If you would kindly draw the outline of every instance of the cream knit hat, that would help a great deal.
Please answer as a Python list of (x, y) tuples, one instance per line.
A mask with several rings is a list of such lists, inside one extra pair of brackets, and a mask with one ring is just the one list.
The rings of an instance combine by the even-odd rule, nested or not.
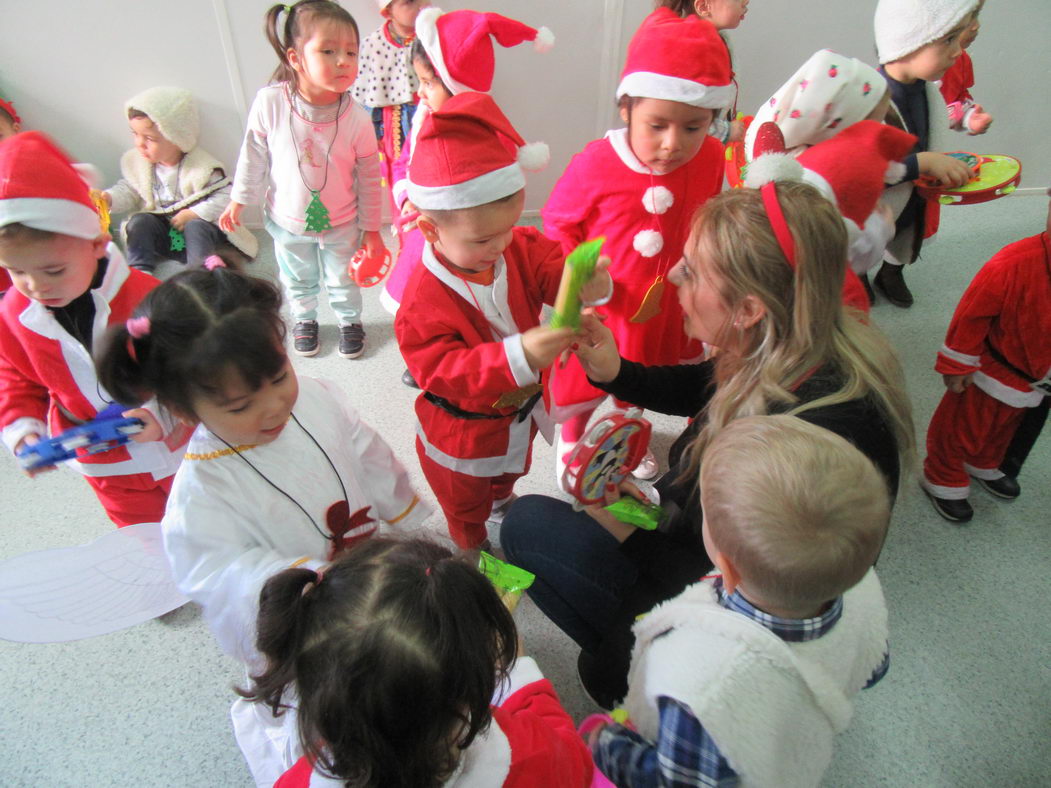
[(962, 22), (978, 6), (978, 0), (879, 0), (875, 13), (874, 28), (879, 63), (883, 64), (900, 59), (941, 38)]
[(136, 110), (146, 114), (164, 136), (185, 153), (196, 147), (199, 134), (199, 121), (197, 108), (191, 93), (181, 88), (161, 86), (148, 89), (128, 100), (125, 105), (125, 110)]

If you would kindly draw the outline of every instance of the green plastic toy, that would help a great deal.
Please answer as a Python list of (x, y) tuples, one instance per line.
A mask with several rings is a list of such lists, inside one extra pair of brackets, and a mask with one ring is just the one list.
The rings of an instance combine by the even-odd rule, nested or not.
[(554, 306), (554, 311), (550, 325), (554, 328), (569, 327), (575, 329), (579, 328), (582, 303), (580, 297), (581, 289), (594, 273), (605, 237), (601, 236), (581, 243), (566, 258), (564, 271)]
[(175, 252), (179, 252), (185, 250), (186, 246), (185, 237), (181, 231), (173, 227), (169, 228), (170, 247), (170, 251)]
[(478, 569), (494, 586), (505, 605), (513, 612), (517, 605), (522, 593), (535, 581), (535, 575), (528, 571), (503, 561), (484, 551), (480, 551)]
[(637, 527), (644, 530), (656, 530), (664, 512), (659, 505), (651, 503), (645, 503), (629, 495), (624, 495), (616, 501), (606, 506), (605, 509), (615, 516), (620, 521)]

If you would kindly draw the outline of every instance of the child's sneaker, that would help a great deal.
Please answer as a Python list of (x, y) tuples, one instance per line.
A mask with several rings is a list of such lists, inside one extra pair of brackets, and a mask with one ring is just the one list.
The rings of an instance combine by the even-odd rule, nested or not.
[(355, 359), (361, 356), (364, 351), (365, 332), (362, 324), (357, 323), (340, 327), (340, 336), (338, 352), (341, 357), (348, 359)]
[(660, 467), (655, 455), (651, 451), (647, 451), (636, 467), (632, 470), (632, 474), (638, 479), (645, 481), (653, 480), (658, 474)]
[(319, 329), (318, 322), (314, 320), (308, 321), (300, 321), (295, 324), (293, 332), (293, 344), (294, 350), (298, 355), (307, 357), (316, 355), (319, 350)]

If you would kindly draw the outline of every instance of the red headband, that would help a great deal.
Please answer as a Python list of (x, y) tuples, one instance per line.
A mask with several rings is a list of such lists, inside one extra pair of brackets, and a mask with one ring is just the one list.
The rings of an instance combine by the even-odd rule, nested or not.
[(776, 182), (771, 181), (763, 185), (760, 190), (765, 210), (781, 250), (790, 267), (795, 270), (797, 265), (795, 256), (794, 241), (785, 218), (777, 197)]

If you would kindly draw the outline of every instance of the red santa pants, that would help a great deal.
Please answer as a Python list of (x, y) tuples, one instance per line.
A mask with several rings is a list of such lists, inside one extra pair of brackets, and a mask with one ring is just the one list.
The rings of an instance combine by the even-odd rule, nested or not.
[(946, 391), (932, 418), (927, 435), (927, 457), (924, 463), (924, 476), (927, 489), (936, 497), (954, 500), (965, 499), (969, 493), (969, 475), (980, 478), (997, 479), (1003, 475), (998, 469), (1009, 445), (1025, 413), (1025, 409), (1012, 407), (990, 396), (972, 383), (960, 394)]
[(531, 446), (526, 456), (524, 470), (520, 473), (506, 473), (492, 477), (478, 477), (455, 471), (441, 465), (426, 455), (422, 442), (417, 436), (416, 448), (423, 472), (447, 519), (450, 536), (458, 546), (464, 549), (478, 548), (487, 538), (486, 522), (491, 512), (494, 501), (500, 501), (512, 495), (515, 482), (529, 471), (531, 460)]
[(96, 476), (84, 476), (88, 483), (93, 489), (110, 519), (119, 527), (142, 523), (160, 522), (164, 514), (168, 497), (174, 479), (174, 475), (157, 480), (149, 472), (140, 474), (94, 477)]

